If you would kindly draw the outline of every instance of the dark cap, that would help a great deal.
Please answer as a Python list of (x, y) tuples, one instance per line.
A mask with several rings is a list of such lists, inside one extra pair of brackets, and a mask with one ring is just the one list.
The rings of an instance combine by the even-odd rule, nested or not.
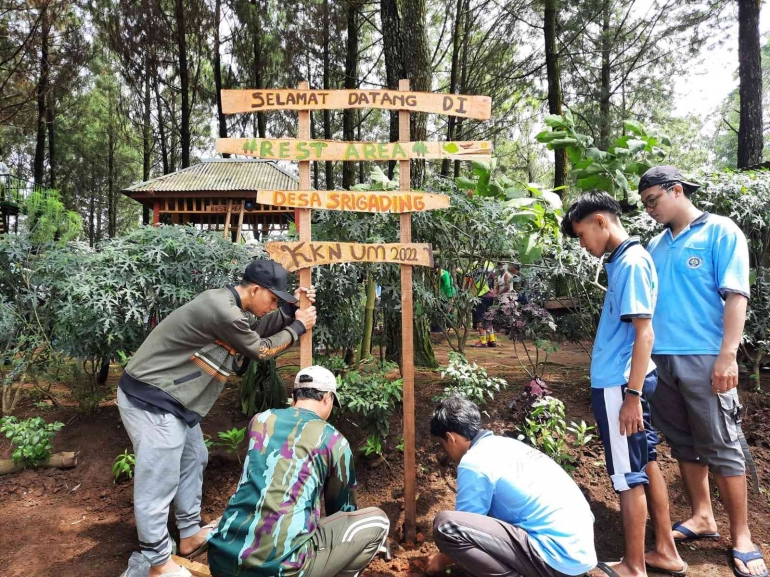
[(701, 185), (686, 181), (676, 167), (669, 165), (662, 165), (653, 167), (646, 171), (639, 181), (638, 189), (639, 193), (653, 186), (667, 184), (672, 184), (677, 183), (681, 184), (688, 196), (697, 190)]
[(244, 280), (254, 283), (269, 290), (279, 298), (291, 303), (296, 303), (297, 299), (290, 293), (286, 291), (287, 285), (287, 271), (279, 264), (271, 260), (263, 259), (258, 259), (251, 262), (246, 268), (243, 277)]

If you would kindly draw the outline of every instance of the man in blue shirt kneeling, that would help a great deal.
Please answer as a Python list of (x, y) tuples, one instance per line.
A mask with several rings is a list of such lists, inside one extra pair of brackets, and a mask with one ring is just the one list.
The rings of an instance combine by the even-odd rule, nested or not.
[(575, 483), (559, 465), (542, 453), (518, 441), (482, 430), (480, 414), (475, 404), (460, 396), (452, 396), (438, 404), (431, 421), (431, 435), (438, 437), (444, 450), (458, 465), (456, 510), (439, 512), (434, 521), (434, 540), (440, 551), (430, 558), (427, 571), (430, 575), (441, 574), (455, 563), (472, 576), (509, 575), (525, 575), (529, 577), (554, 577), (581, 575), (596, 565), (593, 528), (594, 518), (583, 495)]

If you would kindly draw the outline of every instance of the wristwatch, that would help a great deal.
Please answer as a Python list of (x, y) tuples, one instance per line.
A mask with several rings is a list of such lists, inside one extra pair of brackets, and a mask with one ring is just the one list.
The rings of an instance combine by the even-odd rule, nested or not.
[(628, 386), (625, 390), (626, 394), (630, 394), (637, 397), (642, 397), (643, 394), (642, 391), (636, 390), (629, 387)]

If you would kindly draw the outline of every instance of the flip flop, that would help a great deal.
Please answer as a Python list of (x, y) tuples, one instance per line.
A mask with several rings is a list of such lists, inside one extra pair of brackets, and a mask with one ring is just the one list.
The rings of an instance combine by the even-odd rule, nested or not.
[[(208, 539), (206, 539), (200, 546), (188, 554), (184, 555), (178, 552), (178, 556), (186, 559), (191, 560), (207, 551), (208, 547)], [(212, 530), (218, 527), (218, 526), (222, 518), (221, 516), (207, 524), (201, 527), (201, 530), (210, 529)]]
[(709, 539), (717, 539), (722, 537), (718, 532), (710, 533), (697, 533), (686, 527), (681, 522), (673, 523), (672, 531), (678, 531), (686, 537), (673, 538), (675, 542), (682, 542), (694, 540)]
[(753, 575), (750, 573), (745, 573), (739, 570), (734, 561), (736, 558), (740, 560), (748, 567), (748, 562), (759, 559), (765, 560), (759, 548), (748, 552), (742, 552), (736, 549), (728, 549), (727, 552), (729, 559), (729, 563), (732, 568), (733, 572), (736, 577), (768, 577), (768, 572), (767, 568), (763, 573), (757, 575)]
[(651, 564), (645, 562), (647, 570), (662, 574), (669, 575), (672, 577), (684, 577), (686, 574), (689, 568), (688, 564), (685, 561), (682, 570), (675, 571), (655, 566)]
[(614, 571), (614, 569), (605, 562), (601, 562), (597, 564), (597, 568), (602, 571), (610, 577), (620, 577), (618, 573)]

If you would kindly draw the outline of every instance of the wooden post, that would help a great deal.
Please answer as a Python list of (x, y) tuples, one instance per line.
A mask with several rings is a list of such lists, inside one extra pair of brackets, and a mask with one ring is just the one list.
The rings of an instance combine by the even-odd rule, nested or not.
[[(407, 544), (414, 544), (416, 539), (416, 479), (415, 454), (414, 374), (413, 327), (413, 314), (412, 265), (401, 265), (402, 333), (402, 361), (404, 444), (404, 495), (405, 517), (404, 537)], [(399, 113), (399, 142), (410, 142), (410, 113), (402, 109)], [(400, 191), (411, 191), (410, 160), (401, 160), (399, 164)], [(400, 218), (400, 243), (411, 243), (411, 213), (401, 213)], [(407, 79), (401, 79), (399, 83), (399, 91), (409, 91), (411, 82)]]
[(232, 201), (228, 199), (227, 204), (227, 210), (225, 218), (223, 238), (228, 239), (228, 236), (230, 233), (231, 207)]
[(240, 242), (242, 233), (242, 229), (244, 218), (245, 206), (245, 202), (246, 201), (242, 200), (240, 205), (240, 209), (238, 221), (238, 227), (236, 233), (236, 243)]
[(153, 204), (153, 226), (159, 226), (160, 222), (160, 201), (156, 199)]
[[(309, 209), (297, 209), (296, 224), (300, 241), (311, 242), (311, 214)], [(300, 367), (304, 368), (312, 365), (313, 350), (312, 337), (312, 330), (308, 330), (300, 339)], [(299, 110), (298, 115), (298, 139), (310, 139), (310, 110)], [(299, 190), (309, 190), (311, 182), (311, 170), (309, 161), (299, 161)], [(308, 288), (311, 284), (311, 268), (306, 268), (299, 271), (299, 285)], [(304, 308), (310, 307), (310, 302), (304, 294), (300, 298), (299, 307)], [(298, 89), (303, 90), (309, 89), (309, 84), (306, 80), (298, 84)]]

